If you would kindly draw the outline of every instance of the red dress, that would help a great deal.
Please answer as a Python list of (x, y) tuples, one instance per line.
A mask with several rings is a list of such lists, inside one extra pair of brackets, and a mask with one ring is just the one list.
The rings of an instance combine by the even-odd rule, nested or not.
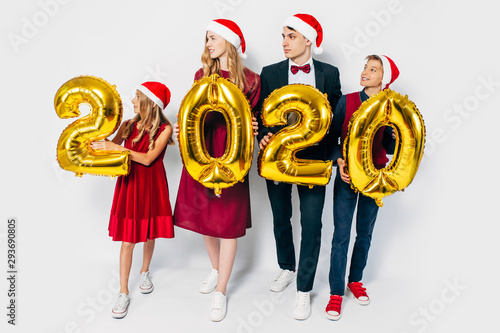
[[(156, 159), (148, 166), (132, 161), (129, 175), (118, 177), (115, 190), (111, 211), (109, 227), (109, 235), (116, 241), (123, 241), (133, 243), (144, 242), (149, 239), (162, 238), (174, 238), (172, 210), (170, 203), (166, 173), (163, 162), (166, 146)], [(146, 153), (149, 148), (149, 136), (146, 131), (139, 142), (132, 144), (132, 140), (139, 134), (135, 123), (131, 134), (125, 142), (125, 147), (136, 152)], [(156, 139), (167, 125), (163, 123), (158, 130)]]
[[(175, 225), (204, 235), (223, 238), (237, 238), (245, 235), (246, 229), (251, 227), (251, 217), (250, 200), (248, 176), (241, 182), (222, 190), (220, 198), (216, 197), (213, 190), (202, 185), (188, 174), (185, 168), (183, 168), (180, 181), (174, 213)], [(214, 157), (220, 157), (225, 153), (227, 136), (226, 125), (223, 115), (218, 112), (211, 112), (206, 115), (204, 126), (205, 140), (208, 153)], [(245, 73), (247, 80), (245, 92), (252, 108), (257, 104), (260, 94), (260, 79), (258, 75), (246, 68)], [(203, 77), (203, 71), (201, 68), (195, 75), (195, 81)], [(229, 79), (229, 72), (221, 70), (221, 76)]]

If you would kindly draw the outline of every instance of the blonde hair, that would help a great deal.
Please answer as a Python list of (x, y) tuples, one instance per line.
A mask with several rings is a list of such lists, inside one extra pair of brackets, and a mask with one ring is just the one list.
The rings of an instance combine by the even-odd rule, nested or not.
[[(144, 132), (148, 132), (149, 136), (149, 145), (148, 149), (151, 150), (155, 148), (155, 137), (159, 129), (162, 124), (167, 124), (172, 127), (171, 123), (164, 115), (160, 107), (140, 91), (137, 91), (139, 98), (139, 104), (140, 112), (128, 122), (123, 134), (123, 138), (128, 139), (132, 132), (133, 125), (139, 121), (142, 120), (140, 124), (137, 127), (139, 134), (132, 141), (132, 145), (138, 142), (142, 139)], [(176, 145), (171, 136), (166, 144), (170, 145)], [(144, 119), (140, 116), (144, 114)]]
[[(244, 67), (241, 60), (237, 50), (232, 44), (225, 40), (226, 45), (226, 49), (228, 61), (229, 79), (239, 88), (240, 88), (243, 92), (247, 83), (246, 77), (244, 71)], [(203, 68), (204, 76), (209, 76), (213, 74), (217, 74), (220, 75), (220, 60), (217, 58), (213, 59), (210, 57), (210, 53), (206, 45), (207, 37), (205, 37), (205, 47), (201, 59)]]

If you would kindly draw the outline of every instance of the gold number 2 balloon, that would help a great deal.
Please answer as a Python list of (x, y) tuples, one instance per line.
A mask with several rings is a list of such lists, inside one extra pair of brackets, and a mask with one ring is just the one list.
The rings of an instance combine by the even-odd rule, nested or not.
[(332, 114), (330, 105), (325, 95), (312, 86), (300, 84), (291, 84), (275, 90), (266, 98), (263, 105), (261, 117), (265, 126), (287, 125), (287, 117), (290, 112), (295, 112), (299, 114), (298, 120), (295, 124), (285, 127), (272, 136), (267, 146), (260, 151), (258, 165), (260, 176), (272, 180), (303, 185), (326, 185), (329, 181), (332, 170), (332, 161), (326, 161), (299, 159), (295, 157), (296, 152), (310, 146), (319, 141), (326, 135), (330, 125)]
[[(221, 189), (229, 187), (244, 179), (250, 168), (253, 155), (253, 148), (254, 140), (251, 119), (251, 110), (248, 100), (238, 87), (226, 79), (214, 74), (209, 77), (205, 77), (195, 82), (184, 98), (180, 106), (178, 122), (180, 130), (178, 140), (183, 163), (188, 173), (196, 180), (206, 187), (214, 189), (215, 194), (220, 195)], [(207, 151), (204, 138), (204, 121), (207, 114), (212, 111), (223, 113), (227, 126), (227, 147), (223, 156), (218, 158), (211, 157)]]
[[(351, 187), (355, 190), (376, 200), (377, 206), (383, 206), (382, 198), (407, 187), (412, 181), (417, 171), (424, 152), (425, 128), (423, 119), (415, 104), (405, 96), (391, 90), (386, 89), (371, 97), (363, 103), (351, 118), (343, 148), (344, 157), (351, 180)], [(395, 153), (391, 162), (387, 167), (379, 170), (374, 166), (372, 158), (372, 143), (377, 130), (383, 126), (390, 126), (394, 128), (397, 134)]]
[(79, 105), (83, 103), (88, 104), (91, 109), (90, 114), (73, 122), (62, 132), (57, 145), (57, 158), (60, 166), (65, 170), (75, 172), (76, 176), (80, 176), (84, 173), (97, 175), (116, 176), (128, 174), (130, 165), (130, 152), (94, 151), (90, 146), (91, 142), (104, 139), (114, 132), (120, 124), (122, 115), (122, 102), (116, 89), (103, 79), (91, 76), (81, 76), (69, 80), (60, 87), (55, 96), (54, 104), (57, 115), (61, 118), (70, 118), (80, 116)]

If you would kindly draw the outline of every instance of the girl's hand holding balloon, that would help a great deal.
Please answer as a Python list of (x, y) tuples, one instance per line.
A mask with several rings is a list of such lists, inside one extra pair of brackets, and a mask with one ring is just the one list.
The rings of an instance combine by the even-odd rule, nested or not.
[(102, 150), (121, 151), (126, 151), (127, 149), (120, 145), (108, 140), (105, 140), (101, 141), (95, 141), (91, 143), (91, 145), (92, 149), (97, 150)]
[(175, 140), (178, 141), (178, 138), (180, 129), (178, 123), (176, 123), (174, 124), (174, 128), (173, 135)]
[[(173, 130), (173, 134), (174, 140), (178, 141), (178, 138), (180, 129), (178, 123), (175, 123), (174, 126)], [(178, 119), (178, 114), (176, 115), (177, 117)]]
[(257, 136), (258, 134), (258, 123), (256, 117), (252, 117), (252, 127), (254, 131), (254, 136)]

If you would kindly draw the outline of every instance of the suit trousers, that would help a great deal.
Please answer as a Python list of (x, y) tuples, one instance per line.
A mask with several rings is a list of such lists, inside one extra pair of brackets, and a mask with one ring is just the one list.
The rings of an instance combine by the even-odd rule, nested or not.
[[(312, 290), (321, 244), (322, 213), (324, 204), (326, 186), (315, 186), (311, 189), (307, 186), (297, 185), (300, 203), (300, 210), (301, 238), (299, 259), (299, 263), (297, 273), (297, 290), (304, 292)], [(278, 263), (281, 269), (285, 269), (294, 271), (296, 267), (296, 263), (291, 220), (292, 214), (292, 184), (282, 183), (281, 182), (276, 184), (272, 181), (266, 180), (269, 199), (271, 204), (273, 215), (274, 232), (276, 244)]]
[(356, 239), (354, 245), (350, 266), (348, 282), (357, 282), (361, 281), (366, 264), (374, 227), (379, 207), (376, 205), (375, 200), (359, 193), (356, 193), (351, 189), (350, 184), (345, 183), (341, 178), (338, 169), (334, 184), (334, 232), (331, 251), (329, 281), (330, 285), (330, 291), (332, 295), (344, 295), (347, 258), (350, 239), (352, 222), (355, 209), (357, 204), (356, 231)]

